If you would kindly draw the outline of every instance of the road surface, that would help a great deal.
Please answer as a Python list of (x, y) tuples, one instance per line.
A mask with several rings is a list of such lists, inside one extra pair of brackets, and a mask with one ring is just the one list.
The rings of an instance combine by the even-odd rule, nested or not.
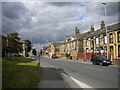
[[(52, 66), (59, 69), (63, 69), (69, 76), (74, 81), (80, 86), (84, 86), (80, 88), (118, 88), (118, 68), (116, 67), (112, 67), (112, 65), (108, 66), (105, 66), (93, 65), (90, 63), (74, 61), (75, 60), (61, 59), (55, 59), (43, 57), (42, 56), (40, 60), (41, 64), (45, 64), (44, 63)], [(36, 58), (38, 59), (37, 56)]]

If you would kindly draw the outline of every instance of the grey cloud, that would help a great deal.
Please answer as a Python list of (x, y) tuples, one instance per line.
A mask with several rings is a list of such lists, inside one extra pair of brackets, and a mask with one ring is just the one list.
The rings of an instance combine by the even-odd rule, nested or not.
[(111, 2), (113, 3), (108, 2), (107, 5), (106, 9), (107, 7), (107, 12), (108, 16), (112, 16), (118, 14), (118, 2)]
[(3, 34), (7, 34), (15, 31), (19, 31), (22, 27), (23, 29), (22, 24), (25, 25), (24, 22), (25, 24), (24, 20), (23, 23), (21, 19), (25, 18), (23, 19), (26, 20), (25, 16), (24, 18), (26, 12), (29, 11), (24, 7), (26, 6), (22, 3), (18, 2), (2, 2), (2, 32)]
[[(87, 5), (86, 12), (90, 15), (91, 13), (91, 15), (95, 14), (103, 16), (105, 15), (105, 6), (104, 8), (105, 4), (104, 6), (101, 2), (97, 3), (99, 2), (93, 2), (91, 3), (87, 3)], [(118, 2), (107, 2), (106, 4), (107, 14), (108, 16), (112, 16), (118, 14)]]
[(11, 2), (13, 3), (9, 2), (10, 3), (3, 2), (2, 5), (2, 9), (3, 13), (2, 11), (3, 16), (4, 16), (10, 19), (16, 19), (20, 18), (20, 16), (24, 14), (26, 8), (25, 7), (22, 3), (18, 2)]
[(48, 4), (53, 5), (59, 7), (68, 6), (76, 4), (75, 2), (50, 2), (46, 4)]
[[(35, 4), (29, 3), (17, 3), (19, 8), (18, 10), (16, 4), (12, 6), (13, 5), (6, 4), (8, 5), (3, 7), (7, 9), (2, 9), (6, 11), (5, 12), (8, 10), (11, 16), (13, 16), (12, 18), (7, 15), (9, 14), (5, 13), (3, 15), (3, 32), (5, 33), (18, 30), (17, 31), (20, 33), (20, 37), (23, 39), (26, 39), (31, 40), (31, 30), (32, 32), (32, 39), (33, 43), (41, 43), (43, 44), (47, 42), (47, 40), (50, 41), (60, 41), (60, 40), (64, 41), (66, 35), (73, 36), (75, 32), (74, 31), (75, 27), (78, 27), (82, 33), (86, 31), (90, 30), (90, 25), (93, 24), (94, 24), (95, 28), (99, 28), (100, 21), (103, 19), (104, 19), (104, 6), (103, 6), (99, 3), (68, 3), (62, 2), (64, 3), (58, 2), (49, 2), (51, 3), (45, 2), (47, 3), (33, 3)], [(116, 22), (116, 14), (114, 13), (118, 13), (114, 10), (116, 10), (116, 3), (114, 3), (114, 6), (112, 3), (108, 3), (108, 15), (109, 14), (111, 13), (108, 18), (107, 23), (108, 24), (115, 22)], [(84, 18), (80, 20), (80, 16), (82, 18), (84, 15)], [(12, 9), (13, 11), (10, 12), (10, 10)], [(110, 9), (109, 8), (113, 11), (109, 11)], [(9, 10), (9, 6), (11, 8)], [(16, 9), (13, 8), (14, 6)]]

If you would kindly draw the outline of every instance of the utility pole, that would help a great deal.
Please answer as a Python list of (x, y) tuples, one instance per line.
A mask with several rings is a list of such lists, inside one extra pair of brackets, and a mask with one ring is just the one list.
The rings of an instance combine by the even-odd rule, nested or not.
[[(107, 60), (108, 58), (108, 46), (109, 48), (108, 43), (108, 36), (107, 25), (106, 27), (106, 32), (107, 42), (106, 47), (107, 45)], [(106, 3), (101, 3), (104, 5), (105, 11), (105, 20), (107, 20), (106, 17), (107, 19), (107, 14), (106, 7)]]
[(39, 57), (38, 68), (38, 69), (40, 73), (40, 57), (41, 51), (39, 51)]

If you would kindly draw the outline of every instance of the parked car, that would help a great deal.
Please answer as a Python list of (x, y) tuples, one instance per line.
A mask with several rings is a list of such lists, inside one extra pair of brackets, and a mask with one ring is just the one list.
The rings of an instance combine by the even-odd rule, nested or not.
[(111, 64), (112, 62), (112, 61), (108, 59), (104, 56), (94, 56), (96, 55), (92, 56), (91, 61), (92, 63), (93, 61), (93, 65), (98, 64), (102, 66), (104, 65), (108, 65), (107, 66)]
[(52, 57), (53, 59), (57, 58), (56, 54), (53, 54)]

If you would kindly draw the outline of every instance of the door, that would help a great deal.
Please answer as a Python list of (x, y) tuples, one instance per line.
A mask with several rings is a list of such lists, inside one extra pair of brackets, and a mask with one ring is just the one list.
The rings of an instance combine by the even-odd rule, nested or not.
[(113, 46), (110, 46), (110, 53), (109, 58), (112, 59), (111, 56), (111, 54), (113, 58), (114, 56), (114, 52), (113, 54), (114, 50)]

